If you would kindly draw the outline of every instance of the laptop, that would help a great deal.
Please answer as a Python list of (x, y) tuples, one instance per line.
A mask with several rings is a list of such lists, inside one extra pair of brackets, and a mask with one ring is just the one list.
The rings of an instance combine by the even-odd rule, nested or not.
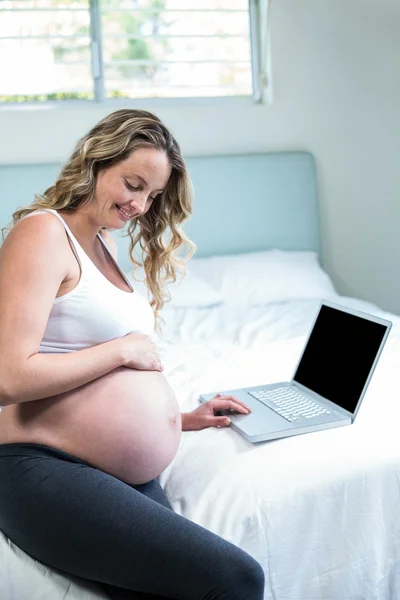
[[(222, 411), (222, 414), (229, 414), (232, 428), (251, 443), (256, 443), (348, 425), (354, 422), (392, 325), (390, 321), (325, 300), (321, 303), (291, 380), (241, 389), (232, 389), (218, 392), (237, 397), (251, 408), (252, 412), (247, 415)], [(217, 392), (200, 394), (200, 403), (213, 399)]]

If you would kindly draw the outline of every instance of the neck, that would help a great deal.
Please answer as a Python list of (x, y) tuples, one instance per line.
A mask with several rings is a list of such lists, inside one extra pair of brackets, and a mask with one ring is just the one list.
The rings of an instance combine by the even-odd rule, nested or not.
[(63, 218), (80, 244), (83, 246), (93, 247), (96, 243), (97, 235), (100, 232), (101, 228), (93, 219), (89, 214), (85, 213), (81, 210), (77, 210), (72, 213), (61, 214)]

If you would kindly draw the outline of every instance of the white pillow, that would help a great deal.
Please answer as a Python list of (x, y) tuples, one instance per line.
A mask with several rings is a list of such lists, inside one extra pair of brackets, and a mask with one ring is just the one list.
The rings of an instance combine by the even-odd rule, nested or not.
[[(173, 282), (168, 285), (168, 290), (171, 296), (171, 301), (166, 303), (165, 307), (207, 307), (217, 305), (222, 303), (222, 295), (206, 281), (191, 273), (191, 269), (187, 268), (187, 275), (182, 279), (179, 274), (177, 281)], [(148, 299), (150, 298), (150, 293), (144, 282), (145, 277), (143, 268), (138, 268), (135, 272), (134, 277), (130, 274), (126, 274), (128, 278), (132, 281), (134, 288), (141, 294)]]
[(214, 256), (207, 258), (195, 258), (190, 261), (191, 273), (203, 279), (221, 294), (223, 302), (230, 305), (252, 306), (303, 298), (321, 298), (336, 294), (332, 281), (325, 271), (320, 266), (317, 253), (312, 251), (287, 251), (275, 249), (271, 250), (234, 255)]

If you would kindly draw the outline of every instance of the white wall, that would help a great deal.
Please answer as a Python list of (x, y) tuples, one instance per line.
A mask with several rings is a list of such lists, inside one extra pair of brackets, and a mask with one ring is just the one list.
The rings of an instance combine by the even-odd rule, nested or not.
[[(272, 0), (271, 18), (273, 81), (273, 104), (268, 106), (184, 107), (156, 110), (157, 114), (171, 127), (186, 155), (228, 152), (293, 149), (307, 149), (316, 155), (319, 175), (324, 264), (340, 293), (357, 296), (375, 302), (383, 308), (400, 314), (400, 254), (399, 241), (400, 207), (400, 6), (399, 0)], [(47, 109), (0, 110), (0, 163), (62, 160), (67, 156), (77, 138), (110, 109)]]

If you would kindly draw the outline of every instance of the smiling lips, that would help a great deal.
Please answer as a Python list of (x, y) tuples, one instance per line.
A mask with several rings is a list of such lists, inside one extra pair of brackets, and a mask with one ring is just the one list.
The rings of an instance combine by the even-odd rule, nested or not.
[(129, 220), (133, 218), (134, 217), (134, 213), (129, 213), (122, 208), (121, 206), (117, 205), (116, 206), (118, 210), (122, 215), (124, 218), (124, 220)]

